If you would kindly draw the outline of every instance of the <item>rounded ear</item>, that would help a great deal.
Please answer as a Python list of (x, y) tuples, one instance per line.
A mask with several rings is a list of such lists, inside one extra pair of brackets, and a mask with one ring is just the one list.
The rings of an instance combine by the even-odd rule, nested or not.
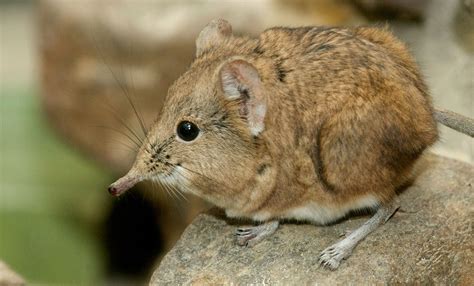
[(223, 65), (219, 72), (222, 90), (225, 97), (229, 100), (240, 100), (240, 115), (246, 118), (252, 135), (256, 136), (264, 130), (264, 122), (267, 106), (264, 95), (264, 90), (257, 70), (253, 65), (246, 61), (241, 59), (237, 59), (229, 62)]
[(203, 30), (200, 33), (196, 41), (196, 57), (198, 57), (211, 48), (220, 45), (224, 40), (232, 35), (232, 27), (229, 22), (223, 19), (215, 19), (205, 26)]

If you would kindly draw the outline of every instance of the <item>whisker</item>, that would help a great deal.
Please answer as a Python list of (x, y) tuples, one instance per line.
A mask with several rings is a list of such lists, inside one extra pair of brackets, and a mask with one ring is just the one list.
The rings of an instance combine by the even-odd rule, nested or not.
[(160, 199), (163, 198), (168, 202), (170, 202), (170, 198), (171, 199), (169, 195), (163, 192), (163, 189), (166, 192), (160, 183), (158, 183), (154, 180), (152, 180), (153, 188), (154, 188), (153, 190)]
[(169, 189), (165, 183), (166, 182), (164, 182), (161, 180), (157, 181), (159, 182), (161, 186), (165, 189), (169, 197), (173, 199), (174, 201), (175, 199), (175, 197), (171, 194)]
[(177, 186), (173, 184), (172, 186), (175, 191), (180, 197), (184, 199), (184, 201), (188, 202), (188, 199)]
[[(146, 136), (147, 132), (147, 131), (143, 122), (143, 120), (140, 115), (135, 105), (132, 100), (130, 95), (131, 93), (126, 84), (122, 84), (122, 89), (127, 91), (123, 94), (125, 95), (128, 102), (132, 108), (136, 117), (137, 120), (140, 126), (144, 136)], [(124, 70), (123, 65), (124, 64), (120, 63), (120, 67), (122, 76), (123, 77), (125, 78), (125, 74)], [(131, 74), (131, 71), (129, 71), (129, 74)]]
[(132, 146), (125, 143), (121, 141), (116, 139), (111, 138), (108, 140), (111, 140), (115, 142), (120, 144), (121, 145), (134, 153), (135, 153), (139, 150), (135, 147), (135, 148)]
[[(144, 135), (146, 135), (146, 129), (143, 120), (140, 115), (135, 105), (132, 100), (130, 95), (134, 95), (133, 94), (130, 90), (126, 84), (122, 84), (121, 88), (126, 90), (127, 91), (123, 94), (126, 96), (128, 102), (131, 106), (135, 114), (137, 120), (139, 124)], [(120, 73), (122, 78), (126, 78), (125, 73), (122, 62), (120, 62)], [(131, 57), (131, 43), (129, 46), (128, 53), (127, 57), (129, 61)], [(115, 45), (119, 45), (114, 37), (112, 40), (114, 41)], [(133, 77), (132, 78), (132, 83), (134, 89)], [(131, 75), (131, 71), (129, 69), (129, 75)], [(136, 100), (136, 95), (135, 98)]]
[[(92, 125), (89, 127), (96, 127), (109, 129), (122, 135), (128, 139), (135, 145), (140, 149), (141, 145), (142, 140), (138, 137), (137, 138), (140, 143), (140, 144), (133, 138), (128, 134), (118, 129), (103, 125)], [(107, 102), (102, 102), (106, 108), (108, 108), (114, 116), (128, 131), (132, 133), (129, 126), (122, 120), (116, 115), (116, 111), (112, 109), (113, 108), (106, 103)], [(126, 147), (134, 151), (135, 152), (138, 150), (126, 144), (117, 140), (113, 140), (120, 143)], [(62, 87), (65, 89), (65, 93), (67, 94), (71, 94), (73, 93), (73, 89), (69, 87)]]
[(171, 205), (173, 209), (177, 210), (178, 215), (183, 219), (184, 219), (183, 213), (183, 209), (181, 208), (176, 200), (174, 200), (174, 198), (169, 192), (169, 190), (164, 187), (162, 183), (158, 181), (152, 180), (153, 184), (155, 187), (156, 189), (156, 184), (159, 184), (162, 190), (166, 190), (164, 191), (168, 194), (167, 195), (162, 193), (163, 192), (159, 192), (161, 196), (166, 198), (166, 201), (169, 203), (166, 205)]
[[(135, 83), (134, 78), (133, 72), (130, 68), (129, 73), (129, 74), (131, 81), (132, 87), (132, 91), (131, 93), (133, 97), (137, 100)], [(144, 133), (145, 136), (147, 134), (147, 130), (144, 118), (140, 116), (138, 116), (139, 115), (139, 111), (137, 114), (137, 118), (138, 119)], [(128, 55), (129, 61), (132, 57), (133, 46), (133, 41), (130, 41), (129, 44)]]
[(168, 181), (168, 177), (165, 177), (163, 181), (163, 182), (166, 187), (177, 201), (181, 200), (180, 199), (173, 191), (170, 186), (169, 182)]
[(174, 198), (170, 193), (169, 191), (161, 180), (157, 180), (159, 181), (154, 181), (158, 183), (163, 190), (165, 190), (169, 198), (175, 199)]
[[(142, 146), (138, 143), (131, 137), (127, 134), (118, 129), (112, 127), (101, 125), (96, 125), (96, 127), (108, 129), (120, 134), (124, 136), (129, 139), (132, 143), (134, 143), (137, 148), (139, 148)], [(134, 151), (137, 151), (137, 149), (134, 149)], [(114, 140), (117, 141), (119, 140)], [(129, 146), (128, 144), (127, 146)]]
[[(185, 189), (186, 191), (187, 192), (197, 196), (198, 194), (193, 190), (186, 185), (185, 184), (181, 184), (180, 187)], [(186, 181), (189, 181), (189, 179), (184, 176), (184, 174), (178, 171), (174, 173), (178, 175)]]
[[(152, 201), (157, 199), (157, 198), (157, 195), (158, 197), (160, 192), (158, 192), (155, 184), (153, 180), (150, 180), (148, 186), (151, 186), (151, 188), (147, 187), (147, 189), (151, 189), (151, 192), (143, 192), (148, 195), (146, 196), (151, 196), (151, 199)], [(158, 198), (159, 199), (161, 199), (161, 197)]]
[(177, 186), (171, 185), (170, 186), (174, 192), (177, 196), (178, 197), (180, 198), (180, 201), (184, 201), (187, 202), (188, 200), (181, 192), (180, 190), (175, 187)]
[(110, 105), (104, 104), (106, 108), (110, 109), (109, 110), (117, 121), (123, 125), (136, 139), (140, 144), (143, 144), (143, 140), (131, 127), (126, 124), (124, 120), (120, 117), (117, 111), (113, 109)]
[(167, 200), (168, 202), (169, 198), (168, 196), (163, 194), (164, 193), (160, 191), (164, 188), (162, 188), (158, 189), (157, 182), (156, 184), (155, 180), (151, 180), (152, 186), (152, 191), (154, 195), (158, 197), (158, 199), (162, 199), (162, 198)]
[(143, 122), (135, 106), (130, 98), (128, 88), (124, 83), (120, 81), (116, 74), (111, 67), (107, 62), (104, 55), (98, 45), (97, 39), (93, 36), (92, 36), (94, 43), (94, 45), (99, 54), (100, 57), (103, 62), (107, 67), (107, 68), (113, 77), (116, 83), (122, 91), (123, 94), (126, 98), (128, 102), (131, 106), (143, 132), (144, 135), (146, 135), (146, 130), (143, 124)]
[[(138, 119), (143, 132), (145, 136), (146, 136), (148, 128), (147, 127), (148, 124), (145, 123), (145, 119), (143, 117), (139, 116), (138, 117), (139, 112), (137, 112), (137, 119)], [(132, 95), (137, 101), (135, 82), (133, 72), (134, 71), (130, 70), (129, 73), (132, 85)], [(137, 106), (137, 110), (139, 109)], [(133, 107), (134, 109), (136, 108), (134, 107)]]

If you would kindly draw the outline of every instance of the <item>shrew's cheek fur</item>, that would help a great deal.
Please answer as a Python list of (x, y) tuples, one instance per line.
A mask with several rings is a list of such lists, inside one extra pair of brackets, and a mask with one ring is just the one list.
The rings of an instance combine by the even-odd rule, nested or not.
[[(162, 116), (148, 136), (147, 142), (155, 142), (150, 147), (141, 149), (129, 174), (114, 184), (114, 190), (125, 189), (138, 180), (162, 172), (170, 172), (182, 189), (196, 194), (225, 209), (229, 216), (249, 218), (263, 223), (253, 228), (238, 229), (237, 244), (252, 246), (276, 230), (280, 219), (295, 219), (324, 224), (337, 220), (354, 210), (368, 208), (375, 210), (375, 216), (345, 239), (324, 250), (321, 255), (321, 263), (334, 270), (351, 253), (352, 249), (366, 236), (389, 218), (398, 208), (396, 190), (410, 179), (411, 169), (424, 150), (437, 140), (438, 134), (430, 97), (417, 65), (405, 46), (387, 30), (368, 27), (352, 28), (309, 27), (295, 28), (270, 28), (255, 38), (233, 35), (231, 25), (223, 20), (213, 20), (200, 34), (196, 42), (196, 58), (189, 69), (170, 88)], [(176, 123), (190, 115), (202, 132), (193, 142), (176, 142), (175, 133)]]

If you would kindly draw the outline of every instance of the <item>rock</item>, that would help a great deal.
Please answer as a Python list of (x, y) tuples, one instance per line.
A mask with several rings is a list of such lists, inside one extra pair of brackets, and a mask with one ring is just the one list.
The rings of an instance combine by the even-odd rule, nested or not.
[(25, 281), (17, 274), (10, 269), (5, 263), (0, 260), (0, 286), (16, 286), (25, 285)]
[(243, 285), (252, 283), (262, 285), (295, 285), (318, 284), (324, 285), (345, 284), (425, 284), (474, 285), (472, 273), (474, 266), (474, 247), (472, 226), (474, 215), (474, 166), (446, 158), (429, 155), (423, 160), (425, 169), (410, 187), (401, 194), (402, 209), (398, 212), (386, 223), (360, 243), (351, 256), (335, 271), (330, 271), (318, 266), (318, 255), (324, 248), (338, 240), (344, 231), (354, 229), (367, 220), (369, 216), (353, 218), (331, 226), (319, 226), (289, 223), (282, 225), (274, 235), (252, 248), (246, 248), (235, 245), (233, 234), (235, 227), (232, 223), (215, 214), (202, 214), (189, 226), (173, 249), (165, 256), (160, 265), (151, 278), (151, 285), (202, 285), (213, 284), (226, 285), (230, 284)]

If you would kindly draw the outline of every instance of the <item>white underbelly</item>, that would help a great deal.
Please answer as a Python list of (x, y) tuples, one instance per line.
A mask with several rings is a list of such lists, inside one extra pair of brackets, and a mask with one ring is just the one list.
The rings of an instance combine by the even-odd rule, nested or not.
[(372, 208), (376, 208), (379, 204), (379, 200), (375, 197), (371, 195), (368, 195), (346, 204), (333, 206), (329, 206), (323, 205), (313, 202), (311, 202), (303, 206), (295, 208), (289, 210), (284, 214), (282, 218), (287, 219), (292, 219), (297, 220), (308, 221), (320, 224), (326, 224), (332, 222), (345, 216), (351, 211), (361, 209)]

